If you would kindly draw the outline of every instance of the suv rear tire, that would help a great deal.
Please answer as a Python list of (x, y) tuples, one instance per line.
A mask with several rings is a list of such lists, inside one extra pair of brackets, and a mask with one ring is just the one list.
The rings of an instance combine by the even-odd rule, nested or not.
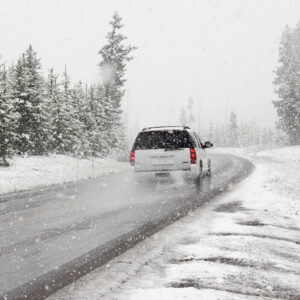
[(212, 174), (211, 169), (211, 161), (209, 158), (208, 165), (207, 175), (210, 179)]
[(203, 164), (201, 160), (200, 162), (199, 171), (198, 175), (196, 179), (197, 182), (200, 182), (202, 178), (203, 174)]

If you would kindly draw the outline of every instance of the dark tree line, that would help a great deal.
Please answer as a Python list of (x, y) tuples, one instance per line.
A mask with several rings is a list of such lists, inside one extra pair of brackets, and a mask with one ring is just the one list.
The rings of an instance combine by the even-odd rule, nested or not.
[(283, 32), (280, 43), (279, 50), (279, 57), (278, 66), (275, 72), (275, 77), (274, 84), (276, 88), (276, 92), (278, 96), (277, 100), (273, 102), (279, 119), (277, 125), (280, 128), (286, 132), (289, 138), (289, 141), (291, 145), (300, 144), (300, 21), (293, 30), (287, 26)]
[(31, 45), (19, 58), (16, 64), (8, 67), (3, 64), (0, 67), (0, 166), (8, 166), (8, 159), (14, 154), (45, 155), (49, 153), (72, 154), (83, 156), (104, 156), (114, 147), (121, 147), (124, 142), (124, 134), (121, 119), (121, 102), (124, 92), (126, 64), (132, 59), (131, 52), (136, 48), (124, 43), (126, 37), (119, 32), (122, 26), (120, 17), (115, 13), (110, 24), (112, 29), (107, 35), (107, 44), (102, 47), (99, 52), (101, 58), (99, 66), (103, 76), (103, 82), (89, 85), (84, 84), (80, 81), (72, 86), (66, 68), (63, 74), (56, 74), (54, 70), (50, 69), (46, 77), (42, 74), (40, 61)]

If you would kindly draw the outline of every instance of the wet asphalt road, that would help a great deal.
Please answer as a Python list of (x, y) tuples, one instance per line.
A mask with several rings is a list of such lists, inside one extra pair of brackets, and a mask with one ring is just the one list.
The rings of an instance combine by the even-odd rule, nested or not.
[(231, 183), (239, 180), (247, 175), (252, 167), (248, 161), (233, 156), (219, 155), (211, 155), (212, 161), (212, 177), (211, 182), (207, 179), (203, 180), (201, 186), (196, 186), (192, 183), (179, 180), (165, 179), (160, 181), (153, 179), (137, 182), (131, 170), (85, 182), (76, 186), (46, 191), (39, 195), (0, 202), (0, 299), (6, 297), (10, 299), (35, 298), (42, 298), (50, 294), (131, 247), (146, 236), (153, 233), (169, 223), (186, 214), (190, 210), (200, 206), (227, 187)]

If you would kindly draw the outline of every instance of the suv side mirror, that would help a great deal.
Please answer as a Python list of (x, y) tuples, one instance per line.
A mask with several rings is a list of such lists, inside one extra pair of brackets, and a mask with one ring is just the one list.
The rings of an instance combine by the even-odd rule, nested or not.
[(211, 142), (207, 141), (206, 141), (203, 146), (203, 149), (208, 148), (214, 147), (213, 146), (213, 144)]

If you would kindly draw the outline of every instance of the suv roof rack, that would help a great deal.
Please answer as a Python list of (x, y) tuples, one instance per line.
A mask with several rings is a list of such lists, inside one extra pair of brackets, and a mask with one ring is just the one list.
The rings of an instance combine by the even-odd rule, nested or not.
[(177, 128), (190, 129), (190, 127), (186, 126), (152, 126), (150, 127), (146, 127), (141, 130), (144, 131), (151, 129), (158, 128)]

